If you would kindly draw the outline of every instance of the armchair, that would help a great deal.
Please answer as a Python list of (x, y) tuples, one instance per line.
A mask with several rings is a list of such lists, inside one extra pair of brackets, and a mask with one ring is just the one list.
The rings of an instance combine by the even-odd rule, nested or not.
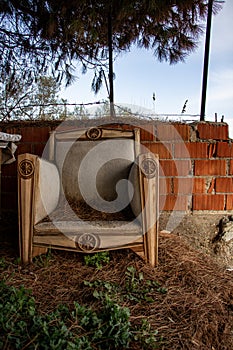
[(20, 255), (22, 263), (30, 263), (33, 257), (46, 252), (48, 248), (60, 249), (85, 253), (92, 253), (107, 250), (130, 248), (153, 266), (157, 266), (158, 260), (158, 159), (154, 154), (142, 149), (140, 142), (140, 130), (136, 128), (131, 131), (104, 126), (85, 129), (76, 129), (68, 131), (52, 131), (48, 145), (49, 151), (49, 160), (27, 153), (18, 156), (18, 194), (19, 216), (19, 235)]

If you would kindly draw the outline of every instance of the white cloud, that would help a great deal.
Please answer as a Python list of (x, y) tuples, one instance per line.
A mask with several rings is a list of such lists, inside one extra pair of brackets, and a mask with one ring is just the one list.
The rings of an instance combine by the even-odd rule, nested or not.
[(210, 76), (209, 87), (209, 98), (212, 102), (213, 100), (217, 101), (224, 101), (230, 99), (232, 104), (232, 110), (233, 108), (233, 67), (232, 69), (228, 67), (228, 68), (213, 72)]
[(211, 49), (212, 53), (221, 55), (224, 50), (224, 54), (231, 52), (233, 53), (233, 34), (232, 36), (233, 28), (233, 20), (232, 22), (233, 14), (233, 0), (226, 0), (221, 11), (215, 16), (213, 16), (212, 28), (211, 37)]

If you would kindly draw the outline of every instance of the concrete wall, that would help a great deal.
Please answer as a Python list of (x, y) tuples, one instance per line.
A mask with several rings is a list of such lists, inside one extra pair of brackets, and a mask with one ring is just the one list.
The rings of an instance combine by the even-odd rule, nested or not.
[[(141, 125), (141, 138), (142, 144), (152, 152), (159, 154), (160, 162), (160, 209), (167, 211), (173, 210), (184, 211), (195, 211), (199, 210), (216, 211), (229, 211), (233, 209), (233, 146), (232, 141), (228, 137), (228, 125), (224, 123), (215, 123), (203, 122), (191, 124), (154, 122)], [(31, 124), (25, 123), (16, 123), (0, 124), (0, 130), (9, 133), (18, 133), (23, 136), (21, 142), (17, 143), (18, 147), (16, 155), (27, 152), (39, 155), (43, 152), (46, 143), (49, 137), (49, 132), (57, 127), (58, 123), (46, 123), (48, 124), (37, 123)], [(17, 162), (10, 165), (2, 165), (2, 208), (5, 209), (17, 210)], [(125, 125), (126, 130), (132, 127), (128, 125)], [(113, 124), (114, 127), (119, 127), (119, 124)]]

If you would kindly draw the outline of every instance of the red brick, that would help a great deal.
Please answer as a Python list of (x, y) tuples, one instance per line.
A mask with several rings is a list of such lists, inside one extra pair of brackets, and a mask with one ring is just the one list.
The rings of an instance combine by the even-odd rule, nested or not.
[(233, 210), (233, 195), (226, 195), (226, 210)]
[(197, 125), (197, 127), (198, 135), (200, 139), (204, 139), (223, 140), (228, 140), (228, 125), (226, 124), (202, 122)]
[(188, 157), (195, 158), (207, 158), (208, 156), (208, 143), (202, 142), (192, 142), (186, 143), (188, 142), (184, 143), (179, 143), (175, 144), (175, 148), (174, 155), (175, 158), (190, 158)]
[(233, 160), (230, 160), (229, 174), (229, 175), (233, 175)]
[(2, 192), (17, 192), (17, 177), (15, 176), (2, 176), (1, 188)]
[(201, 195), (193, 195), (193, 210), (212, 210), (216, 211), (220, 210), (224, 210), (225, 202), (225, 196), (221, 194), (205, 194)]
[(159, 180), (159, 194), (164, 195), (169, 194), (167, 193), (171, 193), (171, 178), (160, 177)]
[(186, 124), (176, 123), (159, 123), (155, 126), (157, 127), (157, 139), (161, 141), (163, 141), (180, 140), (178, 141), (184, 140), (188, 141), (190, 136), (190, 126)]
[(206, 187), (205, 178), (194, 178), (193, 181), (193, 193), (205, 193), (206, 191)]
[(16, 145), (18, 146), (17, 148), (17, 152), (18, 156), (20, 154), (28, 153), (32, 153), (32, 144), (30, 143), (21, 143)]
[(176, 194), (192, 194), (193, 188), (193, 178), (189, 178), (185, 177), (186, 178), (173, 178), (173, 193)]
[(224, 160), (219, 160), (213, 159), (215, 160), (195, 160), (194, 167), (194, 175), (226, 175), (226, 161)]
[(43, 156), (42, 155), (45, 150), (46, 156), (48, 152), (48, 149), (44, 150), (46, 145), (45, 143), (34, 143), (32, 147), (32, 153), (39, 156)]
[(144, 146), (149, 149), (152, 153), (157, 154), (159, 155), (159, 159), (170, 159), (173, 157), (171, 156), (172, 150), (172, 145), (169, 143), (154, 142), (152, 143), (147, 142), (143, 142), (143, 146)]
[[(53, 127), (52, 125), (51, 127), (51, 131), (57, 130), (55, 131), (59, 132), (68, 131), (73, 131), (75, 129), (79, 129), (78, 125), (72, 123), (71, 126), (69, 123), (68, 125), (63, 122), (59, 125), (57, 125)], [(118, 126), (118, 124), (111, 124), (113, 125), (108, 124), (112, 127), (110, 128), (117, 128)], [(132, 130), (130, 127), (128, 130)]]
[(159, 203), (160, 210), (171, 211), (173, 210), (178, 211), (187, 211), (189, 208), (189, 197), (184, 195), (179, 196), (174, 194), (171, 194), (166, 196), (160, 195), (159, 201), (160, 205)]
[(2, 200), (1, 206), (2, 204), (2, 209), (9, 209), (15, 211), (13, 210), (17, 210), (17, 204), (18, 206), (17, 199), (17, 192), (4, 193), (3, 191), (1, 198)]
[(161, 164), (160, 171), (160, 175), (163, 176), (186, 176), (190, 174), (192, 168), (191, 161), (187, 160), (160, 160), (160, 166)]
[(207, 193), (209, 193), (210, 194), (215, 192), (215, 178), (212, 178), (211, 183), (210, 181), (209, 187), (207, 191)]
[(223, 177), (225, 178), (216, 178), (216, 192), (221, 193), (233, 193), (233, 178), (229, 178)]
[(17, 174), (17, 161), (14, 162), (10, 164), (3, 164), (1, 168), (2, 172), (2, 176), (16, 176)]
[(31, 127), (25, 127), (20, 130), (19, 131), (19, 132), (22, 136), (22, 142), (47, 142), (48, 138), (49, 140), (50, 133), (49, 135), (50, 129), (50, 127), (33, 127), (29, 126)]
[(146, 124), (142, 126), (140, 126), (140, 137), (141, 141), (154, 141), (156, 137), (155, 136), (156, 132), (155, 130), (155, 126), (151, 124)]
[(186, 141), (189, 141), (190, 135), (190, 126), (186, 124), (176, 123), (178, 124), (174, 124), (174, 126), (179, 134), (180, 134), (181, 138)]
[(10, 134), (20, 134), (19, 130), (20, 129), (16, 127), (12, 127), (12, 126), (7, 128), (3, 131)]
[(232, 144), (228, 142), (218, 142), (217, 145), (217, 154), (216, 152), (217, 157), (225, 157), (225, 158), (229, 157), (233, 157), (233, 144)]
[(216, 142), (212, 142), (209, 144), (208, 151), (208, 158), (216, 157)]

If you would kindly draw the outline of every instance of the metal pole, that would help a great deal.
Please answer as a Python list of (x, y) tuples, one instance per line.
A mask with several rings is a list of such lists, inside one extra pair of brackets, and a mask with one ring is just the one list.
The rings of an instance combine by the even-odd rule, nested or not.
[(2, 194), (1, 189), (1, 171), (2, 173), (1, 169), (2, 157), (2, 148), (0, 148), (0, 221), (2, 218), (2, 202), (1, 198)]
[(207, 25), (206, 30), (205, 52), (204, 59), (203, 77), (202, 88), (202, 97), (201, 104), (200, 121), (204, 121), (205, 119), (205, 114), (206, 98), (207, 84), (208, 72), (209, 60), (210, 42), (211, 24), (212, 18), (212, 14), (213, 0), (209, 0), (208, 5)]
[(108, 40), (109, 58), (109, 92), (110, 110), (110, 116), (111, 118), (115, 116), (114, 103), (114, 95), (113, 76), (114, 76), (113, 71), (113, 54), (112, 35), (112, 10), (110, 6), (110, 8), (108, 18)]

